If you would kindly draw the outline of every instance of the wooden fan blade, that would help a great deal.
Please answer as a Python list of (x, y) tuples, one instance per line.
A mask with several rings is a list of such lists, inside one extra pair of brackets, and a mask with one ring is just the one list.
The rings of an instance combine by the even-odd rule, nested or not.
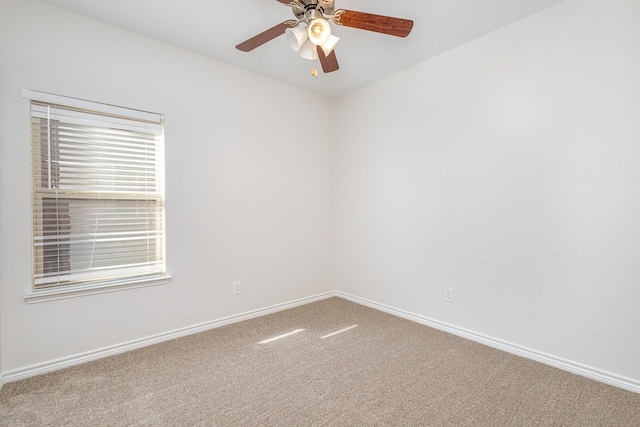
[(413, 28), (413, 21), (405, 19), (391, 17), (349, 10), (339, 10), (334, 13), (333, 20), (336, 24), (354, 28), (377, 32), (398, 37), (407, 37)]
[(290, 4), (292, 0), (276, 0), (283, 4), (287, 5), (291, 5)]
[(236, 46), (237, 49), (244, 52), (248, 52), (264, 44), (285, 33), (286, 29), (291, 28), (297, 21), (285, 21), (251, 38)]
[(317, 46), (317, 50), (320, 62), (324, 73), (328, 73), (336, 71), (340, 68), (339, 67), (335, 53), (335, 50), (332, 50), (328, 56), (326, 56), (323, 50), (320, 46)]

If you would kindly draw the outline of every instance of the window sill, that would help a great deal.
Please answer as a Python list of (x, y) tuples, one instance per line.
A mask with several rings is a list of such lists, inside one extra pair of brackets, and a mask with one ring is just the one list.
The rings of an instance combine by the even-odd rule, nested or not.
[(113, 282), (91, 287), (77, 287), (62, 289), (53, 289), (37, 291), (27, 294), (24, 298), (27, 303), (31, 304), (52, 301), (77, 297), (125, 290), (160, 285), (164, 285), (169, 283), (171, 276), (166, 275), (162, 276), (149, 278), (143, 278), (135, 281), (127, 282)]

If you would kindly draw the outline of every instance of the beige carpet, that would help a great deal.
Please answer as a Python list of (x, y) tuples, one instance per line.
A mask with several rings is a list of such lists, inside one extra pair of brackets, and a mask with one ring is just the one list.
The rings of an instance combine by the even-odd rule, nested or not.
[[(326, 300), (33, 378), (5, 385), (0, 395), (0, 426), (395, 426), (518, 426), (541, 425), (574, 426), (640, 426), (640, 395), (603, 384), (469, 341), (337, 298)], [(280, 339), (259, 343), (283, 335)]]

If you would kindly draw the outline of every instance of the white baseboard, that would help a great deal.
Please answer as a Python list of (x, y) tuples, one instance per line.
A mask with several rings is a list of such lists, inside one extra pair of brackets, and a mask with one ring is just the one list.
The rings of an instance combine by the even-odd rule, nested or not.
[(335, 296), (375, 309), (446, 332), (516, 355), (540, 362), (560, 369), (620, 388), (640, 394), (640, 385), (639, 381), (578, 363), (508, 342), (432, 319), (376, 302), (338, 291)]
[(274, 313), (335, 296), (421, 324), (513, 354), (540, 362), (557, 368), (640, 394), (640, 382), (636, 380), (611, 373), (521, 346), (409, 312), (342, 292), (329, 292), (231, 316), (186, 327), (104, 348), (14, 370), (2, 373), (0, 377), (0, 390), (3, 384), (35, 376), (151, 345), (231, 324)]
[(194, 325), (139, 339), (115, 345), (46, 362), (25, 367), (2, 373), (0, 385), (19, 380), (39, 375), (110, 356), (170, 340), (194, 334), (227, 325), (274, 313), (336, 296), (334, 291), (325, 293), (280, 304)]

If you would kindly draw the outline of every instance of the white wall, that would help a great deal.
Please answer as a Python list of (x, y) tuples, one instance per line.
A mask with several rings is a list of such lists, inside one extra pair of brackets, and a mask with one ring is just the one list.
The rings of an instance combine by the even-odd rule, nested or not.
[[(354, 93), (336, 103), (338, 144), (336, 174), (336, 284), (339, 291), (526, 348), (634, 381), (640, 387), (640, 27), (640, 3), (636, 0), (569, 0)], [(454, 304), (443, 302), (444, 286), (454, 288)]]
[[(287, 118), (292, 105), (312, 104), (322, 117), (331, 117), (331, 101), (243, 71), (31, 0), (1, 0), (0, 51), (2, 57), (0, 91), (1, 230), (0, 300), (1, 304), (2, 372), (13, 372), (62, 358), (241, 313), (333, 291), (333, 221), (334, 147), (331, 135), (306, 133), (307, 125)], [(166, 212), (168, 269), (173, 278), (169, 285), (28, 305), (23, 299), (31, 284), (30, 219), (29, 101), (19, 98), (22, 88), (26, 88), (161, 113), (166, 118)], [(232, 283), (243, 280), (243, 295), (232, 297)]]

